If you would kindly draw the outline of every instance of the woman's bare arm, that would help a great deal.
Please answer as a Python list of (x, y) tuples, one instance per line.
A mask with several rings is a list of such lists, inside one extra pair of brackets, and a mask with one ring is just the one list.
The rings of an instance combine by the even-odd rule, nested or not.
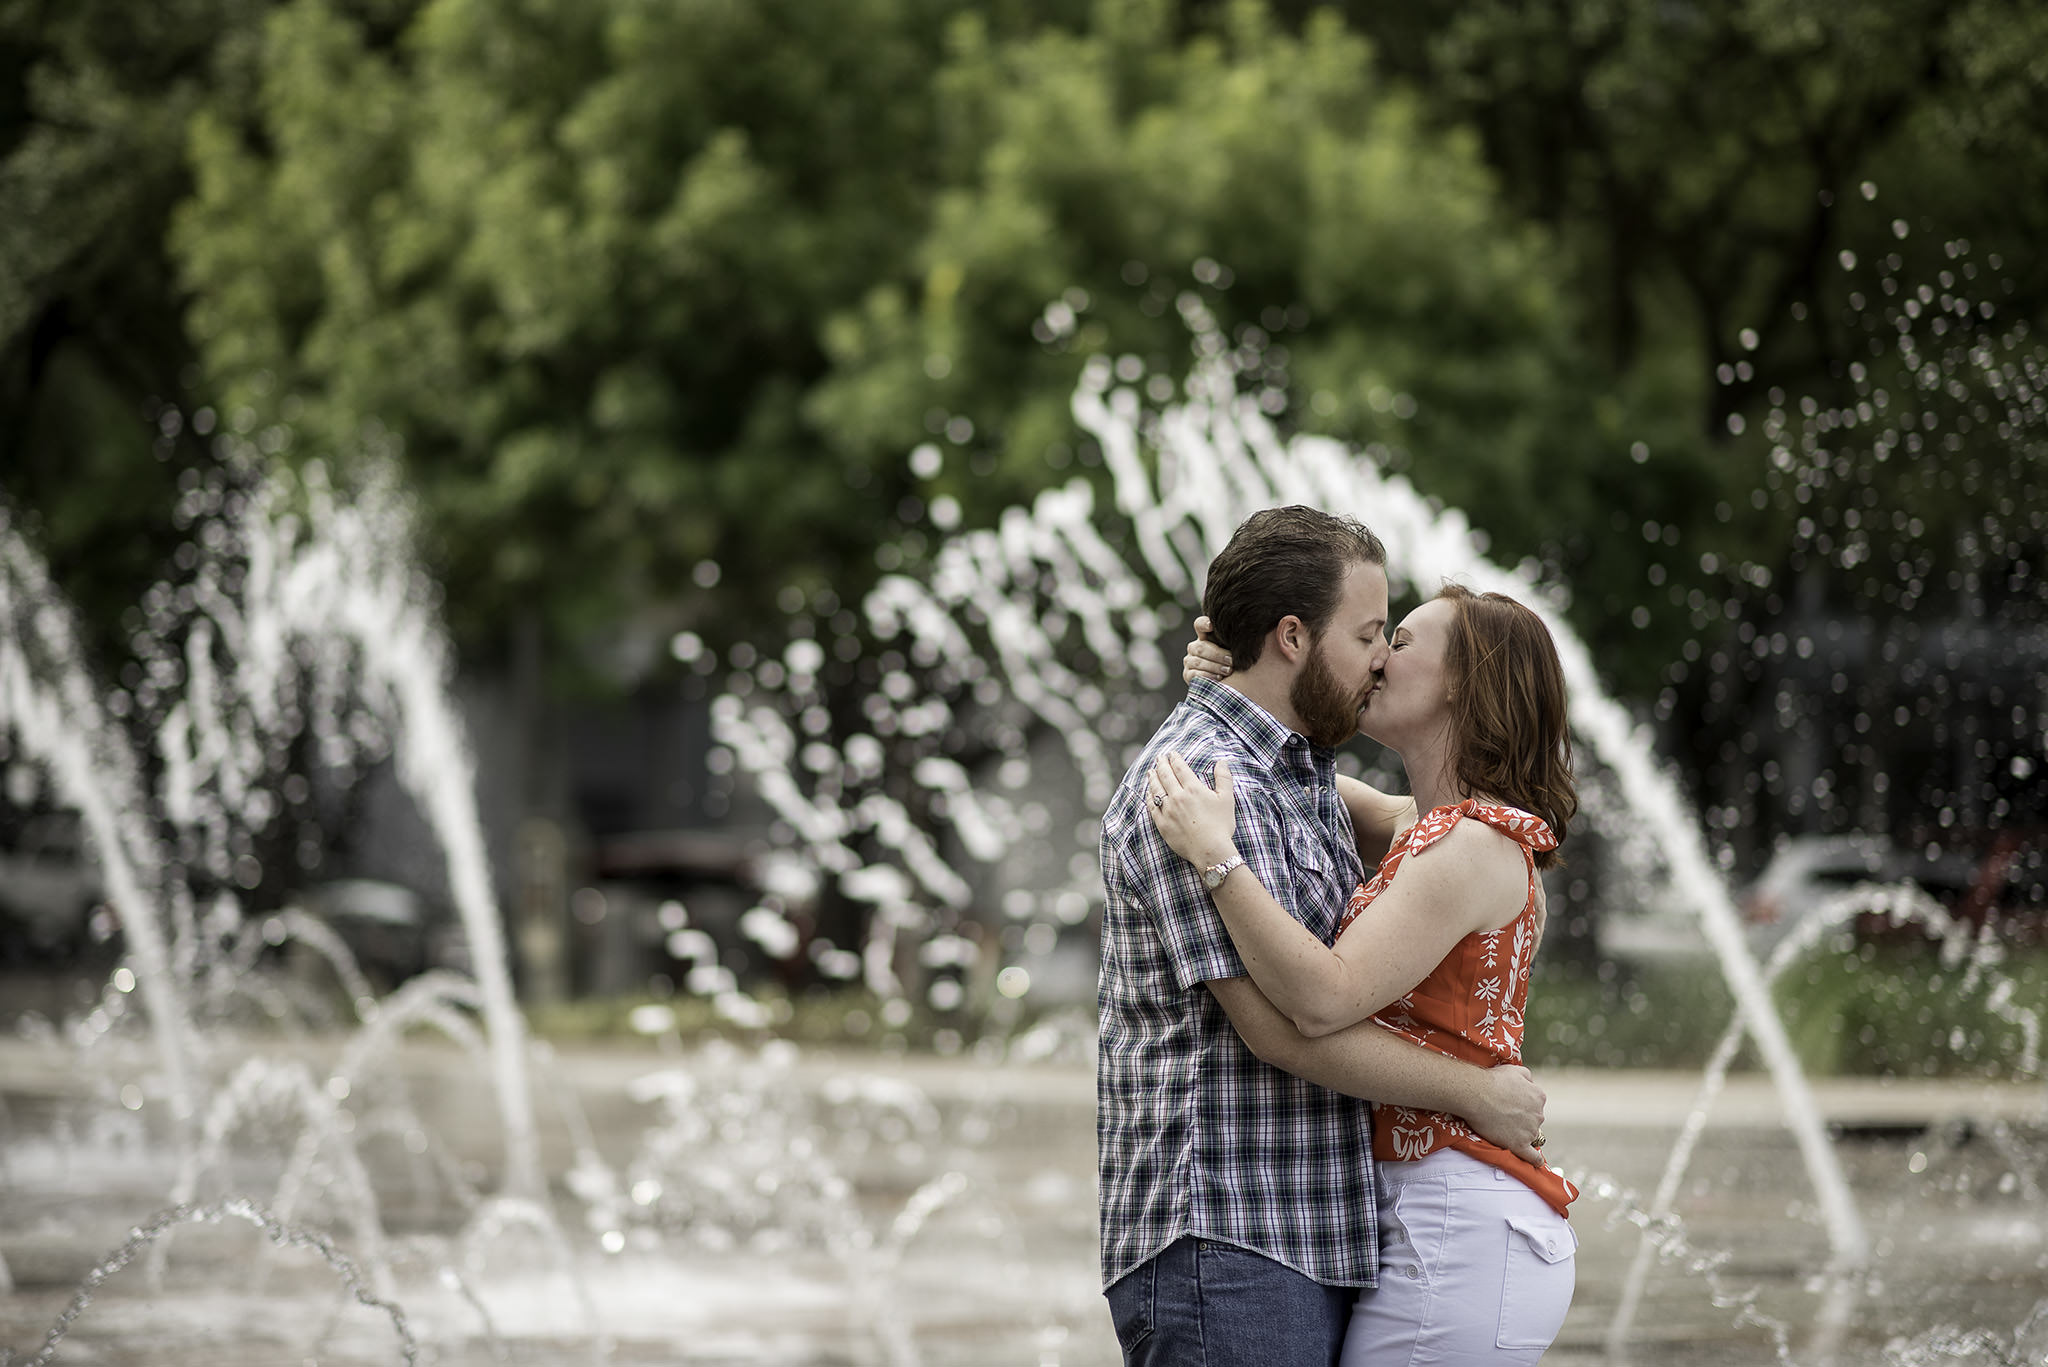
[[(1248, 868), (1234, 869), (1211, 894), (1251, 980), (1306, 1036), (1319, 1037), (1364, 1020), (1414, 988), (1460, 940), (1488, 919), (1505, 920), (1520, 903), (1501, 913), (1499, 879), (1485, 877), (1488, 850), (1456, 831), (1442, 842), (1443, 856), (1409, 862), (1334, 948), (1325, 945), (1290, 914)], [(1162, 800), (1152, 803), (1153, 817), (1171, 848), (1201, 868), (1234, 859), (1234, 802), (1227, 762), (1219, 761), (1213, 791), (1176, 754), (1169, 754), (1156, 768), (1152, 779)]]

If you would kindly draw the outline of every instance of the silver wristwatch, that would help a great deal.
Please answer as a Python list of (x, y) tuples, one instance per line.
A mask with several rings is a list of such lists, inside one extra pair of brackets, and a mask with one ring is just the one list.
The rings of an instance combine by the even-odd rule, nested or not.
[(1217, 890), (1231, 872), (1247, 862), (1241, 854), (1233, 854), (1228, 860), (1203, 868), (1202, 878), (1206, 887), (1212, 892)]

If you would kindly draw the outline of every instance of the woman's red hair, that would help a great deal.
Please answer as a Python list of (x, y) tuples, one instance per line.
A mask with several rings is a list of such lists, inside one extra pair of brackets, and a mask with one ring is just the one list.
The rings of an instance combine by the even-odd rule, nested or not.
[[(1451, 603), (1455, 612), (1445, 657), (1456, 750), (1453, 771), (1466, 791), (1486, 795), (1541, 817), (1561, 842), (1578, 808), (1564, 674), (1554, 641), (1540, 617), (1516, 600), (1498, 593), (1476, 594), (1458, 584), (1446, 584), (1438, 597)], [(1547, 869), (1560, 861), (1556, 850), (1535, 854), (1536, 866)]]

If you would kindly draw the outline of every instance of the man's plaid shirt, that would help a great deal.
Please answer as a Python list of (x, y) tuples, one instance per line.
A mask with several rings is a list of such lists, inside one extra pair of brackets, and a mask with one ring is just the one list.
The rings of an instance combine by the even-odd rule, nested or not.
[(1327, 944), (1362, 871), (1350, 818), (1336, 790), (1333, 752), (1311, 744), (1237, 691), (1199, 678), (1126, 775), (1103, 818), (1100, 853), (1105, 883), (1099, 999), (1098, 1144), (1102, 1270), (1105, 1289), (1184, 1234), (1240, 1245), (1332, 1286), (1372, 1286), (1377, 1277), (1377, 1235), (1369, 1105), (1273, 1069), (1250, 1053), (1205, 982), (1246, 974), (1198, 871), (1168, 848), (1145, 809), (1151, 764), (1171, 748), (1209, 781), (1217, 758), (1227, 757), (1235, 783), (1237, 849), (1273, 897)]

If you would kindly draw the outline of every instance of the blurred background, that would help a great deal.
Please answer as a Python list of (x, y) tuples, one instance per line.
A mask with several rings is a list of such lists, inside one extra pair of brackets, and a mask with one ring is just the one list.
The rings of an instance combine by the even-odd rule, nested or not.
[[(2021, 0), (1468, 0), (1437, 4), (1211, 0), (0, 0), (0, 1336), (32, 1344), (74, 1295), (177, 1223), (251, 1223), (271, 1236), (194, 1230), (70, 1344), (113, 1361), (221, 1364), (255, 1343), (388, 1362), (393, 1322), (333, 1310), (336, 1239), (446, 1360), (804, 1362), (1113, 1362), (1092, 1262), (1096, 820), (1115, 778), (1174, 702), (1202, 567), (1244, 512), (1289, 490), (1365, 516), (1397, 544), (1397, 615), (1452, 572), (1517, 586), (1590, 662), (1574, 681), (1586, 806), (1553, 884), (1526, 1055), (1553, 1085), (1552, 1145), (1586, 1189), (1579, 1296), (1558, 1360), (1784, 1361), (1817, 1323), (1816, 1362), (2021, 1362), (2048, 1352), (2048, 1116), (2041, 1111), (2040, 1009), (2048, 999), (2048, 256), (2048, 8)], [(1733, 1004), (1746, 959), (1703, 933), (1702, 910), (1732, 904), (1819, 1101), (1759, 1068)], [(1400, 788), (1391, 757), (1356, 741), (1344, 769)]]
[[(2048, 299), (2048, 13), (2019, 1), (1506, 4), (1078, 3), (340, 0), (6, 1), (0, 34), (0, 497), (72, 606), (113, 713), (146, 738), (177, 695), (206, 520), (270, 472), (378, 458), (396, 467), (455, 654), (497, 890), (540, 1030), (605, 1031), (703, 965), (669, 951), (687, 919), (743, 983), (866, 1018), (852, 965), (872, 903), (777, 888), (774, 861), (789, 834), (712, 733), (710, 701), (801, 637), (820, 643), (823, 705), (854, 717), (892, 665), (860, 608), (882, 575), (926, 573), (941, 542), (1079, 479), (1110, 498), (1101, 449), (1069, 412), (1084, 362), (1102, 355), (1164, 404), (1197, 358), (1181, 300), (1192, 291), (1243, 361), (1239, 378), (1283, 432), (1330, 434), (1469, 518), (1487, 555), (1553, 588), (1611, 689), (1656, 731), (1764, 945), (1822, 888), (1911, 877), (1951, 908), (2038, 940), (2044, 902), (2044, 397), (2035, 328)], [(302, 752), (269, 766), (276, 816), (238, 834), (211, 877), (256, 904), (316, 903), (386, 985), (462, 953), (438, 856), (374, 745), (345, 779)], [(1688, 1063), (1704, 1037), (1671, 1002), (1716, 985), (1658, 968), (1700, 944), (1638, 881), (1604, 876), (1596, 821), (1546, 954), (1558, 1004), (1541, 1055), (1558, 1061)], [(73, 815), (19, 762), (0, 797), (0, 1007), (57, 1017), (94, 997), (117, 950)], [(1009, 917), (994, 892), (932, 921), (979, 968), (927, 1029), (973, 1038), (1002, 964), (1036, 961), (1034, 1007), (1092, 1002), (1091, 913)], [(1941, 1068), (1955, 1060), (1877, 1022), (1814, 1035), (1817, 1066)], [(777, 956), (737, 928), (766, 893), (800, 938)], [(943, 727), (919, 743), (972, 767), (1001, 756)], [(902, 794), (913, 820), (938, 825), (921, 788)], [(1187, 632), (1169, 609), (1159, 639), (1170, 658)]]

